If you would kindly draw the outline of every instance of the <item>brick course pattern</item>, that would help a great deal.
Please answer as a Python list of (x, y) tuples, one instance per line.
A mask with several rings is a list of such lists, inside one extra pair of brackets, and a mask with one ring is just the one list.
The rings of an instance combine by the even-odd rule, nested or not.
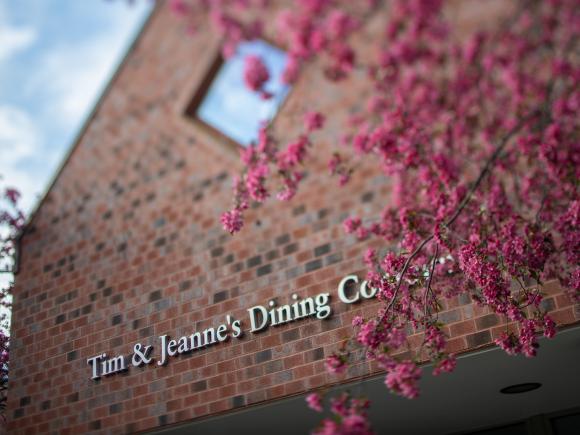
[[(156, 10), (86, 126), (58, 178), (43, 201), (21, 243), (21, 271), (17, 277), (14, 298), (8, 407), (8, 429), (14, 433), (124, 433), (148, 430), (296, 394), (378, 372), (376, 367), (361, 359), (342, 377), (328, 375), (323, 362), (351, 332), (350, 321), (358, 313), (368, 317), (376, 311), (377, 301), (345, 306), (336, 297), (337, 284), (347, 274), (365, 275), (361, 257), (367, 245), (343, 233), (341, 221), (352, 212), (369, 216), (383, 208), (378, 198), (388, 198), (389, 182), (372, 167), (363, 166), (350, 184), (342, 190), (317, 173), (325, 172), (330, 148), (349, 112), (356, 109), (367, 90), (363, 75), (337, 85), (327, 83), (318, 68), (307, 68), (290, 94), (274, 125), (280, 136), (288, 141), (301, 131), (300, 113), (307, 107), (332, 113), (327, 126), (315, 142), (317, 156), (303, 189), (291, 203), (270, 203), (249, 210), (246, 230), (234, 238), (223, 232), (218, 217), (230, 204), (231, 174), (240, 168), (236, 151), (220, 138), (182, 114), (218, 53), (219, 40), (203, 28), (194, 38), (185, 36), (185, 29), (162, 4)], [(227, 313), (243, 321), (244, 337), (174, 358), (166, 367), (148, 365), (92, 382), (86, 359), (106, 351), (107, 355), (130, 355), (135, 343), (153, 344), (158, 352), (158, 335), (177, 337), (224, 322)], [(489, 345), (505, 327), (503, 320), (465, 299), (457, 297), (446, 303), (440, 317), (447, 325), (450, 352), (463, 352)], [(292, 291), (303, 297), (326, 291), (331, 292), (333, 316), (328, 320), (306, 319), (255, 334), (248, 333), (247, 309), (275, 298), (281, 303), (289, 302)], [(547, 285), (546, 305), (561, 326), (579, 322), (580, 313), (555, 282)], [(465, 13), (454, 9), (466, 27), (481, 19), (476, 1), (463, 1)], [(381, 29), (379, 18), (370, 21), (357, 44)], [(492, 5), (486, 1), (485, 12), (493, 21)]]

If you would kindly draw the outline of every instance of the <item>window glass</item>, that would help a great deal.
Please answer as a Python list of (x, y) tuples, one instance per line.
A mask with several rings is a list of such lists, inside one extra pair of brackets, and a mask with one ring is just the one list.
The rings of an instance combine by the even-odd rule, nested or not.
[[(224, 61), (208, 89), (195, 113), (198, 118), (242, 145), (246, 146), (256, 139), (258, 130), (262, 122), (272, 119), (289, 91), (289, 87), (281, 82), (281, 78), (287, 59), (285, 52), (261, 40), (242, 43), (238, 48), (236, 54)], [(243, 74), (245, 57), (250, 54), (260, 56), (270, 72), (270, 78), (265, 86), (265, 90), (273, 95), (270, 99), (265, 100), (257, 93), (249, 89), (244, 83)]]
[(577, 435), (580, 431), (580, 413), (559, 417), (554, 418), (551, 420), (552, 428), (554, 435)]

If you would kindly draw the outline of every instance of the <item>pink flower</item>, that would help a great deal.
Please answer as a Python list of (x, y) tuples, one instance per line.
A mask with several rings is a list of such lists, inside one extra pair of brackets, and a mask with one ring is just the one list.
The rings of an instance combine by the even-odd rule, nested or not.
[(330, 160), (329, 159), (328, 166), (329, 170), (332, 175), (333, 175), (338, 172), (337, 171), (342, 162), (342, 158), (341, 158), (340, 154), (335, 152)]
[(392, 349), (396, 349), (400, 347), (405, 343), (407, 336), (405, 330), (401, 327), (391, 327), (388, 332), (384, 341), (386, 345)]
[(335, 39), (344, 39), (348, 34), (356, 25), (356, 23), (354, 19), (342, 10), (336, 9), (331, 11), (328, 17), (327, 25), (328, 31), (331, 37)]
[(329, 160), (328, 165), (331, 175), (339, 175), (339, 186), (344, 186), (350, 179), (352, 169), (349, 169), (344, 163), (340, 154), (334, 151), (332, 158)]
[(368, 248), (365, 252), (363, 259), (363, 261), (367, 267), (367, 268), (372, 269), (373, 269), (377, 260), (376, 255), (376, 250), (372, 249), (373, 248)]
[(361, 225), (362, 223), (360, 218), (352, 218), (348, 217), (343, 223), (343, 226), (345, 231), (347, 234), (351, 234), (355, 232)]
[(293, 198), (296, 193), (298, 188), (298, 184), (302, 178), (302, 174), (299, 172), (292, 172), (284, 176), (283, 181), (283, 189), (277, 194), (277, 198), (282, 201), (288, 201)]
[(567, 279), (567, 283), (570, 289), (568, 292), (572, 300), (580, 302), (580, 267), (578, 267), (570, 273), (570, 277)]
[(5, 191), (5, 197), (14, 205), (16, 205), (21, 195), (19, 191), (13, 188), (6, 188)]
[(183, 16), (187, 15), (189, 11), (189, 7), (184, 0), (171, 0), (170, 2), (170, 6), (169, 6), (172, 12), (176, 14), (176, 15)]
[(330, 408), (332, 413), (342, 418), (347, 416), (350, 410), (349, 403), (349, 397), (348, 393), (342, 393), (339, 397), (335, 397), (331, 399), (331, 404)]
[(374, 320), (370, 320), (362, 325), (357, 335), (357, 340), (362, 344), (372, 349), (376, 349), (383, 341), (385, 336), (381, 330), (377, 326), (377, 322)]
[(351, 413), (343, 418), (342, 423), (342, 433), (346, 435), (360, 435), (371, 434), (370, 425), (368, 420), (365, 416), (355, 413)]
[(363, 324), (363, 318), (360, 316), (355, 316), (352, 321), (352, 326), (355, 327), (359, 326)]
[(320, 112), (308, 112), (305, 116), (305, 125), (308, 132), (311, 132), (322, 128), (324, 124), (325, 118)]
[(421, 372), (418, 366), (414, 363), (410, 361), (403, 361), (405, 362), (395, 363), (393, 367), (389, 370), (386, 376), (385, 382), (388, 388), (397, 393), (407, 398), (414, 398), (419, 395), (418, 384)]
[(525, 319), (521, 324), (520, 331), (519, 340), (521, 351), (526, 357), (532, 357), (536, 355), (538, 346), (536, 335), (536, 325), (534, 321), (529, 319)]
[(366, 410), (369, 408), (369, 401), (364, 399), (356, 398), (351, 398), (346, 392), (338, 397), (332, 398), (331, 401), (330, 411), (334, 414), (334, 420), (326, 419), (322, 422), (322, 426), (313, 433), (316, 435), (372, 435), (372, 431)]
[(256, 92), (264, 93), (263, 87), (269, 79), (270, 77), (267, 67), (259, 56), (254, 55), (250, 55), (245, 58), (244, 71), (244, 80), (248, 88)]
[(258, 158), (258, 155), (256, 147), (250, 145), (246, 148), (242, 148), (240, 151), (240, 156), (243, 163), (248, 166), (253, 165)]
[(333, 354), (326, 358), (325, 364), (326, 368), (330, 373), (339, 375), (344, 373), (347, 368), (346, 362), (344, 357)]
[(360, 154), (365, 154), (370, 152), (372, 148), (372, 144), (369, 139), (368, 133), (360, 131), (354, 138), (353, 141), (353, 146), (356, 152)]
[(383, 259), (381, 263), (381, 267), (384, 271), (390, 275), (394, 276), (398, 274), (401, 270), (405, 262), (405, 257), (397, 255), (393, 252), (388, 252)]
[(289, 56), (285, 69), (282, 75), (282, 81), (287, 84), (293, 84), (297, 80), (300, 69), (301, 63), (297, 58), (293, 56)]
[(444, 349), (446, 341), (442, 331), (438, 328), (432, 325), (431, 325), (426, 328), (425, 335), (425, 339), (426, 345), (436, 352), (441, 353)]
[(318, 412), (322, 412), (323, 408), (320, 394), (316, 393), (312, 393), (308, 395), (307, 394), (306, 400), (308, 407), (313, 410)]
[(521, 351), (521, 347), (516, 337), (511, 333), (507, 333), (503, 332), (498, 338), (494, 340), (496, 344), (508, 354), (511, 355), (515, 355)]
[(548, 338), (552, 338), (555, 336), (556, 332), (556, 327), (555, 323), (552, 319), (552, 318), (546, 315), (545, 314), (543, 321), (544, 332), (544, 336)]
[(341, 187), (347, 184), (350, 179), (350, 173), (341, 173), (339, 177), (339, 186)]
[(265, 186), (266, 178), (269, 172), (268, 166), (264, 164), (258, 164), (258, 165), (251, 167), (246, 175), (246, 186), (251, 197), (253, 199), (259, 202), (263, 202), (269, 195), (268, 191)]
[(329, 419), (324, 419), (321, 426), (312, 433), (315, 435), (337, 435), (341, 434), (341, 430), (339, 424), (333, 420)]
[(291, 143), (287, 146), (286, 150), (280, 152), (277, 156), (278, 163), (278, 167), (283, 170), (289, 169), (301, 163), (304, 159), (306, 157), (309, 143), (308, 137), (301, 135), (298, 139)]
[(221, 221), (223, 228), (231, 234), (233, 234), (241, 230), (243, 226), (243, 221), (241, 213), (238, 209), (236, 209), (223, 213), (221, 217)]
[[(364, 184), (371, 194), (342, 201), (336, 212), (362, 213), (343, 222), (345, 231), (360, 238), (374, 238), (367, 244), (350, 251), (385, 245), (390, 253), (383, 257), (369, 250), (364, 256), (369, 284), (378, 290), (379, 300), (386, 302), (369, 323), (358, 316), (353, 319), (355, 339), (367, 347), (367, 354), (386, 369), (385, 384), (396, 392), (410, 398), (417, 396), (420, 371), (413, 359), (427, 357), (435, 364), (434, 375), (454, 370), (456, 357), (446, 354), (446, 338), (435, 318), (448, 299), (468, 295), (488, 312), (506, 318), (517, 332), (503, 333), (495, 342), (510, 354), (536, 355), (539, 332), (550, 338), (556, 333), (555, 321), (541, 313), (542, 297), (527, 287), (529, 283), (559, 279), (572, 298), (580, 299), (580, 205), (577, 181), (580, 177), (580, 149), (577, 114), (580, 109), (579, 70), (564, 54), (577, 32), (572, 19), (574, 2), (552, 1), (526, 13), (507, 28), (496, 28), (456, 42), (441, 11), (443, 0), (396, 1), (393, 5), (375, 56), (363, 56), (371, 96), (352, 97), (341, 130), (329, 133), (328, 140), (351, 149), (333, 153), (327, 167), (342, 185), (356, 168), (361, 172), (349, 196)], [(350, 76), (361, 53), (349, 38), (363, 16), (372, 11), (371, 0), (352, 10), (330, 0), (301, 0), (277, 17), (280, 42), (289, 49), (284, 81), (294, 82), (302, 65), (322, 65), (327, 78), (337, 80)], [(279, 186), (277, 197), (286, 201), (295, 195), (303, 170), (319, 171), (321, 163), (310, 147), (309, 134), (323, 127), (325, 111), (304, 113), (304, 134), (280, 150), (274, 129), (264, 130), (255, 148), (247, 149), (242, 156), (245, 174), (234, 193), (236, 209), (222, 217), (223, 226), (233, 232), (241, 227), (241, 214), (251, 199), (265, 201), (270, 186)], [(255, 31), (229, 9), (223, 1), (210, 12), (230, 50)], [(365, 433), (365, 415), (347, 400), (334, 407), (335, 421), (324, 422), (323, 433)], [(249, 88), (266, 95), (265, 87), (270, 77), (262, 59), (256, 56), (246, 59), (244, 78)], [(405, 332), (425, 326), (424, 346), (410, 346), (408, 360), (401, 362), (393, 358), (408, 340)], [(325, 363), (334, 374), (346, 371), (347, 357), (343, 354), (330, 356)], [(382, 214), (366, 198), (388, 204)], [(233, 4), (251, 5), (249, 0), (233, 0)]]
[(457, 361), (454, 355), (448, 355), (447, 357), (443, 359), (438, 363), (433, 371), (433, 376), (437, 376), (442, 373), (449, 373), (453, 371), (455, 369)]

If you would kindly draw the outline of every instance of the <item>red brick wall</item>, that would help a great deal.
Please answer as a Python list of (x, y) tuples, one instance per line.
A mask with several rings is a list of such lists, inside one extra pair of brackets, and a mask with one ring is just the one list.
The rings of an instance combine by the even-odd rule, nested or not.
[[(325, 373), (323, 361), (351, 331), (350, 320), (356, 313), (372, 314), (377, 305), (372, 302), (350, 306), (337, 302), (336, 287), (341, 278), (354, 271), (364, 276), (360, 257), (366, 246), (343, 234), (340, 222), (350, 213), (371, 214), (381, 209), (388, 194), (388, 182), (371, 167), (363, 167), (348, 188), (340, 190), (318, 173), (324, 171), (330, 143), (337, 142), (339, 127), (367, 91), (363, 75), (337, 86), (326, 83), (317, 67), (305, 70), (276, 121), (276, 130), (288, 140), (300, 130), (299, 114), (307, 107), (333, 113), (328, 126), (315, 143), (319, 157), (302, 192), (289, 204), (271, 203), (250, 211), (247, 229), (234, 239), (222, 231), (218, 215), (230, 206), (230, 175), (239, 167), (236, 152), (181, 115), (217, 54), (218, 40), (203, 29), (195, 38), (185, 37), (183, 27), (162, 7), (154, 15), (104, 97), (22, 240), (21, 270), (15, 287), (8, 411), (9, 429), (15, 433), (82, 433), (90, 431), (121, 433), (148, 429), (292, 395), (373, 372), (375, 368), (363, 361), (341, 379)], [(176, 337), (223, 322), (226, 313), (244, 322), (245, 336), (174, 359), (165, 367), (150, 365), (94, 382), (86, 359), (104, 351), (109, 355), (130, 354), (135, 343), (154, 344), (158, 352), (157, 336), (167, 334)], [(333, 299), (331, 320), (308, 319), (275, 328), (259, 334), (250, 334), (246, 309), (275, 297), (284, 304), (294, 290), (302, 297), (329, 290)], [(452, 300), (439, 317), (448, 324), (451, 351), (464, 351), (488, 345), (502, 327), (498, 318), (464, 300)], [(580, 313), (554, 283), (548, 286), (546, 304), (561, 325), (579, 321)], [(367, 37), (381, 27), (377, 18), (368, 25)]]

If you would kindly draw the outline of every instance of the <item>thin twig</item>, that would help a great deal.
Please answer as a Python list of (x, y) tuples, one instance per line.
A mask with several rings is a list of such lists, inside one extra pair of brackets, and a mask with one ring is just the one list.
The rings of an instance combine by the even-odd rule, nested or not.
[(425, 298), (425, 307), (427, 306), (426, 302), (429, 292), (433, 293), (432, 292), (431, 286), (432, 280), (434, 273), (435, 265), (437, 260), (439, 247), (439, 244), (436, 244), (435, 250), (435, 254), (434, 254), (430, 273), (427, 285), (426, 293)]
[[(511, 138), (516, 133), (522, 128), (527, 121), (537, 114), (536, 110), (522, 119), (520, 123), (509, 131), (502, 139), (493, 154), (489, 157), (475, 182), (461, 202), (457, 209), (450, 219), (445, 224), (447, 227), (453, 224), (467, 205), (487, 174), (489, 173), (492, 167)], [(383, 321), (394, 304), (397, 298), (404, 277), (412, 260), (418, 255), (428, 242), (429, 243), (434, 237), (433, 233), (423, 240), (407, 259), (404, 264), (401, 272), (399, 275), (397, 286), (394, 294), (386, 309), (379, 319), (379, 323)]]
[(499, 145), (487, 161), (475, 182), (461, 202), (455, 213), (452, 216), (444, 225), (448, 226), (452, 225), (458, 217), (462, 211), (467, 205), (485, 177), (490, 171), (492, 167), (513, 135), (519, 131), (527, 121), (538, 113), (535, 111), (522, 119), (520, 123), (509, 131), (502, 139)]

